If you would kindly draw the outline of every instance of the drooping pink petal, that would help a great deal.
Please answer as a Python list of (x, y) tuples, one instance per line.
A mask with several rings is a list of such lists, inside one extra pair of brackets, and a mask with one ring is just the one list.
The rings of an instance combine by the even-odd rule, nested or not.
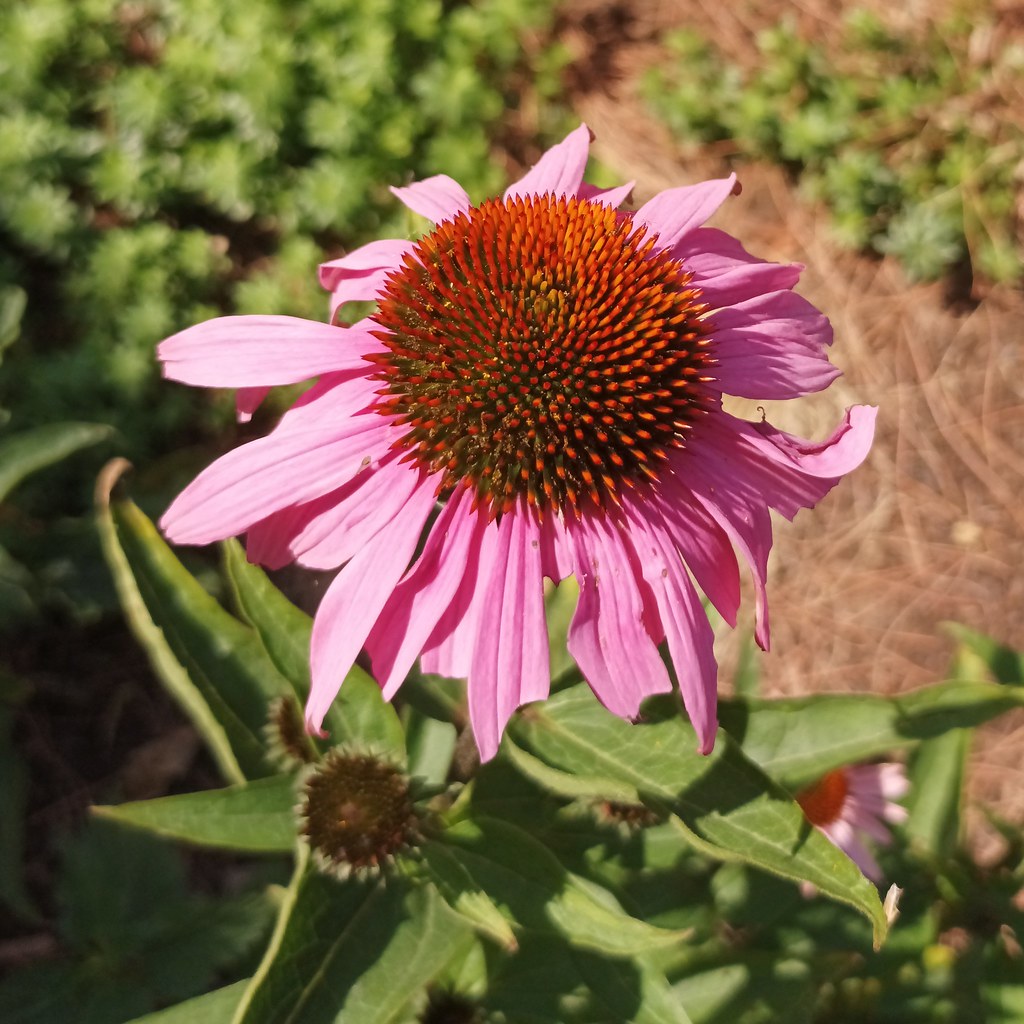
[(424, 482), (389, 521), (382, 521), (380, 530), (341, 570), (324, 595), (314, 620), (311, 642), (311, 690), (306, 709), (307, 728), (313, 733), (321, 732), (323, 719), (394, 587), (405, 572), (416, 548), (423, 526), (434, 503), (433, 487)]
[(250, 421), (253, 414), (271, 390), (270, 386), (239, 388), (236, 394), (236, 417), (239, 423), (246, 423)]
[(801, 264), (775, 264), (754, 257), (735, 239), (724, 231), (711, 228), (699, 228), (686, 234), (673, 251), (672, 256), (683, 261), (687, 270), (693, 273), (692, 284), (702, 290), (702, 299), (715, 309), (738, 303), (762, 294), (794, 288), (803, 269)]
[(634, 226), (646, 226), (648, 235), (656, 234), (659, 239), (659, 248), (670, 249), (678, 245), (688, 233), (700, 227), (721, 205), (736, 187), (736, 176), (732, 173), (728, 178), (710, 180), (697, 184), (669, 189), (661, 192), (638, 209), (633, 215)]
[(651, 498), (682, 557), (701, 589), (728, 625), (735, 627), (741, 598), (739, 568), (734, 552), (728, 537), (706, 510), (681, 481), (668, 474), (663, 482), (665, 500)]
[(640, 590), (647, 585), (627, 548), (628, 538), (601, 518), (573, 524), (570, 533), (574, 543), (577, 579), (580, 585), (580, 598), (568, 635), (568, 647), (587, 681), (603, 704), (621, 717), (631, 718), (635, 716), (643, 699), (652, 694), (671, 690), (671, 682), (654, 643), (645, 626), (647, 598)]
[(700, 754), (709, 754), (713, 748), (717, 726), (717, 665), (713, 650), (713, 631), (668, 531), (649, 505), (639, 510), (626, 505), (626, 511), (634, 546), (646, 581), (653, 592), (686, 709), (697, 735)]
[(335, 424), (280, 430), (233, 450), (209, 466), (179, 495), (161, 519), (161, 527), (171, 540), (180, 544), (204, 544), (245, 533), (249, 527), (282, 508), (315, 499), (345, 484), (359, 469), (386, 454), (394, 433), (387, 421), (373, 414), (354, 418), (342, 428)]
[(436, 224), (453, 219), (457, 214), (468, 212), (471, 206), (470, 198), (459, 183), (447, 175), (439, 174), (413, 183), (405, 187), (390, 187), (390, 191), (406, 206), (414, 212), (425, 217)]
[(166, 378), (197, 386), (242, 388), (295, 383), (329, 372), (358, 370), (366, 365), (363, 355), (380, 350), (380, 342), (364, 330), (340, 327), (288, 316), (230, 316), (210, 320), (177, 333), (160, 344), (157, 349)]
[(550, 193), (557, 196), (575, 196), (580, 188), (589, 153), (589, 146), (592, 137), (589, 128), (582, 123), (578, 128), (568, 134), (564, 140), (548, 149), (534, 166), (520, 179), (509, 187), (504, 194), (505, 199)]
[(470, 718), (482, 761), (490, 760), (497, 751), (502, 733), (511, 715), (521, 704), (547, 697), (550, 680), (548, 638), (544, 608), (538, 524), (527, 510), (525, 500), (513, 511), (504, 515), (499, 526), (493, 561), (485, 585), (477, 636), (468, 679), (468, 695)]
[(498, 532), (498, 523), (488, 522), (475, 531), (468, 548), (466, 565), (454, 597), (439, 619), (422, 652), (421, 668), (426, 672), (452, 678), (465, 678), (469, 676), (488, 581), (493, 564)]
[(329, 319), (331, 323), (340, 322), (338, 316), (340, 310), (347, 303), (357, 301), (375, 301), (393, 269), (389, 267), (372, 270), (351, 273), (340, 279), (331, 294)]
[(308, 518), (291, 538), (290, 547), (295, 561), (308, 568), (322, 571), (335, 568), (351, 559), (376, 532), (381, 519), (388, 519), (398, 507), (404, 505), (419, 484), (419, 471), (402, 461), (395, 453), (389, 451), (379, 462), (357, 474), (339, 493), (339, 501)]
[(770, 517), (765, 501), (745, 476), (733, 472), (718, 452), (709, 451), (703, 435), (697, 456), (688, 449), (676, 454), (672, 461), (677, 476), (686, 482), (687, 488), (719, 527), (725, 532), (749, 566), (755, 590), (755, 641), (766, 652), (770, 646), (770, 629), (766, 587), (768, 558), (772, 543), (772, 531)]
[(374, 676), (380, 684), (385, 699), (390, 699), (404, 680), (417, 657), (427, 642), (441, 617), (450, 607), (465, 573), (466, 566), (479, 551), (480, 537), (486, 524), (486, 516), (470, 510), (471, 496), (467, 490), (459, 489), (452, 495), (431, 527), (421, 556), (393, 592), (365, 643)]
[(715, 417), (714, 430), (708, 432), (709, 442), (720, 460), (728, 459), (734, 473), (744, 478), (748, 488), (761, 494), (764, 502), (791, 520), (800, 509), (814, 507), (845, 475), (860, 465), (868, 453), (872, 444), (877, 409), (869, 406), (856, 406), (849, 409), (832, 436), (821, 442), (808, 441), (778, 430), (768, 422), (752, 423), (725, 414)]
[(401, 265), (402, 259), (413, 247), (415, 243), (409, 240), (385, 239), (371, 242), (352, 251), (344, 256), (321, 264), (319, 268), (319, 282), (324, 289), (331, 291), (350, 273), (360, 273), (383, 269), (394, 269)]

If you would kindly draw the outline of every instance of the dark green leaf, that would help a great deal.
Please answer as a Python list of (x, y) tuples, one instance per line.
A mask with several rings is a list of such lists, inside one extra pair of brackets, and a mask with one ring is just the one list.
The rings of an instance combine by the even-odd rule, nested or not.
[(689, 1024), (690, 1019), (661, 972), (647, 958), (611, 959), (568, 946), (551, 935), (531, 934), (525, 936), (521, 950), (507, 961), (489, 987), (484, 1002), (485, 1008), (516, 1024), (605, 1024), (628, 1021), (632, 1024)]
[(113, 806), (94, 807), (95, 813), (122, 823), (193, 844), (259, 853), (290, 853), (295, 845), (297, 830), (295, 816), (296, 798), (294, 777), (280, 776), (222, 789), (177, 795)]
[(430, 887), (412, 888), (400, 879), (340, 882), (308, 869), (306, 847), (301, 847), (295, 876), (282, 909), (271, 945), (233, 1020), (234, 1024), (384, 1024), (405, 1019), (406, 1009), (429, 982), (469, 943), (471, 932)]
[(747, 758), (726, 735), (720, 735), (714, 752), (706, 758), (696, 753), (695, 732), (676, 712), (674, 700), (648, 702), (646, 720), (633, 726), (603, 709), (586, 687), (576, 687), (558, 694), (515, 720), (510, 730), (516, 742), (551, 768), (570, 775), (596, 789), (608, 784), (608, 799), (623, 800), (624, 787), (631, 789), (629, 803), (650, 802), (671, 812), (696, 847), (717, 858), (740, 860), (787, 878), (809, 881), (823, 892), (862, 911), (872, 923), (877, 943), (885, 937), (886, 921), (877, 892), (853, 863), (821, 834), (809, 826), (794, 800)]
[[(628, 915), (606, 889), (566, 870), (549, 850), (523, 830), (498, 819), (477, 818), (458, 822), (444, 831), (439, 839), (426, 842), (420, 852), (426, 863), (449, 883), (442, 892), (461, 910), (463, 902), (479, 906), (485, 897), (488, 905), (496, 905), (514, 927), (562, 934), (573, 946), (611, 955), (626, 956), (674, 945), (685, 939), (685, 933), (655, 927)], [(449, 864), (452, 853), (465, 872), (457, 875)], [(440, 846), (446, 856), (436, 856)]]

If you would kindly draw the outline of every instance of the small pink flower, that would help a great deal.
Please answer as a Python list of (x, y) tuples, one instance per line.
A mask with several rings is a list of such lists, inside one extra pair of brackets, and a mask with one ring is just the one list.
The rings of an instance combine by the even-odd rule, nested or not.
[(866, 876), (876, 881), (882, 877), (879, 865), (862, 841), (861, 834), (869, 836), (882, 845), (889, 845), (892, 836), (884, 822), (897, 823), (906, 820), (907, 810), (895, 802), (907, 793), (908, 784), (903, 765), (895, 763), (848, 766), (829, 772), (813, 785), (797, 795), (796, 799), (808, 821), (820, 830), (858, 865)]
[[(702, 752), (711, 750), (716, 729), (716, 671), (711, 632), (694, 581), (729, 624), (735, 625), (741, 590), (734, 546), (752, 571), (756, 596), (756, 639), (767, 649), (766, 565), (772, 538), (769, 507), (788, 517), (815, 504), (863, 459), (872, 443), (875, 409), (855, 406), (827, 441), (813, 443), (724, 412), (722, 394), (780, 400), (822, 390), (839, 374), (826, 358), (832, 334), (827, 318), (792, 291), (802, 267), (761, 262), (726, 233), (701, 226), (737, 188), (734, 177), (666, 190), (632, 213), (617, 210), (632, 186), (602, 191), (582, 183), (591, 135), (581, 125), (499, 198), (474, 206), (458, 183), (443, 174), (392, 192), (437, 226), (419, 241), (379, 240), (322, 266), (319, 279), (332, 294), (330, 325), (282, 316), (222, 317), (185, 330), (158, 347), (166, 376), (191, 385), (238, 388), (239, 415), (249, 416), (270, 387), (318, 378), (267, 436), (242, 446), (210, 465), (172, 504), (161, 525), (175, 543), (202, 544), (245, 533), (249, 559), (274, 568), (293, 561), (318, 570), (342, 567), (320, 604), (313, 629), (308, 727), (315, 732), (361, 648), (389, 699), (419, 656), (424, 671), (468, 680), (469, 713), (481, 755), (490, 759), (513, 710), (547, 695), (550, 679), (542, 579), (577, 578), (581, 594), (568, 639), (569, 649), (600, 700), (617, 715), (633, 717), (644, 697), (673, 687), (656, 645), (665, 639)], [(353, 325), (336, 325), (340, 308), (352, 300), (374, 300), (376, 314)]]

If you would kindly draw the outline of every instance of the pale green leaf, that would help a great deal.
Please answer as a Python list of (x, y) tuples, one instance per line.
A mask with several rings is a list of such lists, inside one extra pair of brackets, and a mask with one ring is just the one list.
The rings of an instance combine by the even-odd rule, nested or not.
[(69, 422), (48, 424), (8, 436), (0, 440), (0, 501), (4, 500), (11, 491), (23, 480), (37, 471), (54, 464), (76, 451), (95, 444), (110, 437), (114, 433), (108, 425)]
[(197, 845), (259, 853), (291, 853), (295, 845), (297, 831), (295, 808), (297, 803), (295, 780), (292, 776), (277, 776), (222, 789), (176, 795), (112, 806), (93, 807), (95, 813), (124, 824)]

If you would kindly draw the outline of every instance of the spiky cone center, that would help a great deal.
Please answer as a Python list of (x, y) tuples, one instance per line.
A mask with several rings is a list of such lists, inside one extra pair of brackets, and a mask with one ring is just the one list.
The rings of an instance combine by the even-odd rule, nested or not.
[(317, 759), (317, 751), (310, 736), (306, 732), (302, 710), (295, 698), (286, 694), (272, 700), (268, 708), (268, 718), (263, 731), (270, 759), (288, 771)]
[(808, 821), (815, 826), (824, 827), (832, 824), (840, 819), (848, 796), (849, 788), (846, 772), (841, 768), (828, 773), (811, 786), (797, 794), (796, 800)]
[(306, 779), (300, 811), (303, 832), (319, 864), (342, 876), (375, 871), (392, 862), (396, 854), (413, 843), (418, 834), (419, 819), (411, 797), (409, 780), (395, 765), (372, 755), (332, 750)]
[(441, 491), (470, 487), (494, 517), (510, 510), (521, 497), (540, 512), (582, 515), (585, 510), (617, 505), (624, 489), (655, 481), (670, 448), (683, 446), (698, 419), (717, 401), (710, 387), (715, 361), (704, 305), (687, 269), (627, 217), (596, 201), (544, 195), (488, 201), (441, 224), (416, 244), (384, 286), (375, 317), (385, 351), (372, 357), (383, 385), (378, 408), (407, 429), (396, 444), (409, 459), (442, 476)]

